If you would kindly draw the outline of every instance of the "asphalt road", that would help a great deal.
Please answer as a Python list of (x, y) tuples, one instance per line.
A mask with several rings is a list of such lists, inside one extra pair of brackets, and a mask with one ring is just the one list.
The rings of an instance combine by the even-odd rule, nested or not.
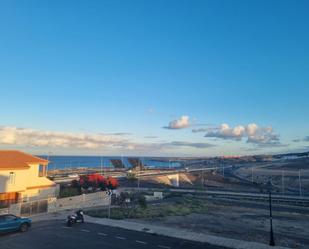
[(199, 243), (181, 240), (173, 238), (122, 229), (114, 228), (90, 223), (78, 224), (70, 228), (66, 227), (63, 221), (46, 221), (34, 223), (28, 232), (22, 233), (13, 233), (0, 236), (0, 249), (49, 249), (53, 248), (58, 249), (89, 249), (93, 248), (122, 249), (190, 249), (224, 249), (226, 248)]

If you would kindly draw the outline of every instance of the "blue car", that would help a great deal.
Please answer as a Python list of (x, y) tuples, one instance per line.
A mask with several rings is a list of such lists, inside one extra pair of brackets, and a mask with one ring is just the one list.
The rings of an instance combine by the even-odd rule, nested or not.
[(0, 233), (4, 233), (8, 232), (17, 231), (26, 232), (31, 225), (31, 220), (32, 219), (19, 217), (11, 214), (7, 214), (3, 215), (0, 215)]

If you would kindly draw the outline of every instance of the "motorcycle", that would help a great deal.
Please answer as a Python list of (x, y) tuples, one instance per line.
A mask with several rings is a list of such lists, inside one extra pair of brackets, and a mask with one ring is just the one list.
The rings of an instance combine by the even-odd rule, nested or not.
[(67, 226), (70, 227), (74, 224), (78, 222), (83, 223), (84, 223), (84, 215), (82, 210), (77, 210), (79, 211), (76, 211), (74, 215), (71, 215), (67, 216)]

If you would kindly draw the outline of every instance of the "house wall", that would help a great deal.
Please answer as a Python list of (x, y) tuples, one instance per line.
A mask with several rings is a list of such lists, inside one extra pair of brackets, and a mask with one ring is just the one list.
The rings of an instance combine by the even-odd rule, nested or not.
[[(17, 170), (0, 170), (0, 193), (13, 192), (20, 192), (22, 198), (29, 198), (31, 199), (48, 197), (55, 196), (57, 191), (56, 184), (50, 180), (45, 177), (39, 177), (39, 164), (31, 164), (29, 169)], [(10, 172), (14, 172), (15, 174), (13, 182), (10, 181)]]
[(30, 164), (30, 169), (28, 169), (27, 187), (28, 188), (42, 186), (47, 186), (54, 185), (56, 184), (47, 178), (45, 177), (39, 177), (39, 164), (32, 164), (31, 166)]
[[(20, 192), (25, 190), (27, 185), (29, 175), (28, 177), (28, 174), (27, 169), (23, 170), (0, 170), (0, 193), (11, 192)], [(14, 182), (10, 183), (10, 172), (14, 172), (15, 173), (15, 177)]]

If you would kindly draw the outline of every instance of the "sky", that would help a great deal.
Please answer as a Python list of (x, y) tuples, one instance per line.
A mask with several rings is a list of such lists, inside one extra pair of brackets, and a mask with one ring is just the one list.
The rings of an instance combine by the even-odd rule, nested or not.
[(244, 1), (234, 0), (192, 1), (186, 0), (114, 1), (63, 1), (1, 0), (0, 8), (0, 149), (18, 149), (33, 153), (76, 155), (206, 156), (280, 153), (309, 150), (309, 2), (298, 0)]

